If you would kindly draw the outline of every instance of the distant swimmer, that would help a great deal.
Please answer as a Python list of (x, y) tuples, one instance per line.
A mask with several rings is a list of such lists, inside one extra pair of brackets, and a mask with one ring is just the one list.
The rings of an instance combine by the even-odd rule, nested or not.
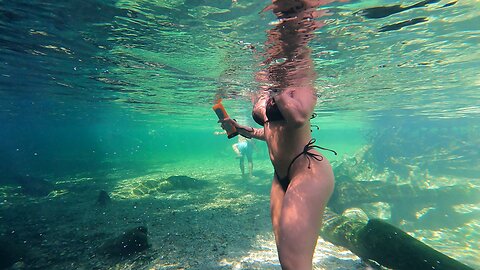
[[(242, 178), (245, 178), (247, 176), (245, 173), (245, 163), (244, 161), (246, 156), (248, 162), (248, 177), (251, 178), (253, 177), (253, 162), (254, 142), (250, 138), (246, 138), (242, 136), (238, 136), (238, 142), (232, 145), (232, 148), (235, 154), (237, 159), (239, 159), (239, 166), (242, 174)], [(214, 132), (215, 135), (223, 135), (227, 133), (224, 131), (222, 132)]]
[(250, 139), (245, 138), (242, 136), (238, 136), (238, 142), (232, 145), (232, 148), (237, 155), (237, 157), (239, 160), (239, 164), (243, 179), (244, 178), (246, 177), (245, 172), (245, 166), (244, 161), (246, 156), (248, 163), (248, 177), (252, 179), (253, 165), (253, 158), (254, 142)]

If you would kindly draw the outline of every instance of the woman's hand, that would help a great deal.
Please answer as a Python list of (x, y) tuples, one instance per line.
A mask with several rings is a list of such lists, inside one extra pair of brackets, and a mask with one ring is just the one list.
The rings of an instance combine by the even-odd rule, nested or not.
[(219, 124), (220, 122), (221, 124), (222, 129), (227, 130), (229, 126), (233, 126), (237, 129), (241, 126), (234, 120), (230, 118), (225, 118), (223, 119), (218, 120)]
[(252, 127), (247, 126), (243, 126), (238, 123), (233, 119), (229, 118), (225, 118), (217, 121), (222, 124), (221, 125), (222, 129), (227, 130), (229, 125), (235, 127), (239, 134), (247, 138), (253, 138), (261, 140), (265, 140), (264, 132), (263, 128), (261, 129), (256, 129)]

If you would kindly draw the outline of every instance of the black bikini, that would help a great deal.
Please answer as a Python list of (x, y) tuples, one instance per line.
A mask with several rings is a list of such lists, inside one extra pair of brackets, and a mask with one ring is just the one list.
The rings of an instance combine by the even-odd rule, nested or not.
[(297, 155), (298, 156), (294, 157), (289, 166), (287, 170), (287, 174), (285, 177), (281, 178), (275, 170), (275, 174), (277, 178), (277, 179), (285, 192), (286, 192), (291, 180), (289, 177), (290, 171), (291, 168), (293, 164), (300, 156), (305, 155), (308, 160), (308, 169), (310, 169), (311, 162), (311, 158), (312, 158), (318, 161), (322, 161), (323, 160), (323, 156), (322, 155), (310, 152), (308, 152), (314, 148), (330, 151), (337, 155), (336, 151), (318, 146), (314, 145), (316, 141), (316, 139), (312, 138), (305, 146), (302, 152)]
[[(310, 170), (311, 158), (312, 158), (318, 161), (322, 161), (324, 157), (319, 154), (313, 153), (309, 151), (315, 148), (330, 151), (337, 155), (337, 153), (333, 150), (314, 145), (316, 141), (313, 137), (305, 146), (302, 152), (297, 155), (291, 162), (287, 170), (287, 175), (282, 178), (278, 175), (277, 171), (275, 169), (275, 174), (278, 180), (284, 191), (286, 191), (290, 183), (291, 179), (289, 178), (290, 170), (293, 164), (300, 156), (305, 155), (308, 160), (308, 167)], [(255, 122), (264, 127), (265, 122), (269, 122), (280, 121), (285, 120), (281, 112), (275, 102), (274, 98), (268, 98), (265, 108), (265, 112), (268, 120), (264, 121), (258, 114), (252, 113), (252, 116)]]
[(262, 126), (264, 126), (265, 122), (268, 122), (281, 121), (285, 120), (274, 99), (273, 98), (269, 98), (266, 103), (265, 108), (265, 112), (267, 117), (267, 121), (264, 121), (264, 119), (258, 115), (254, 113), (252, 113), (252, 117), (256, 123)]

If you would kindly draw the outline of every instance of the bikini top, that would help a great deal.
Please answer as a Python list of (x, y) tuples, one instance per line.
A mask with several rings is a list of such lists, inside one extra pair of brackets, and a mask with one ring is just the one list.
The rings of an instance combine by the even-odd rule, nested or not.
[[(265, 107), (267, 120), (265, 121), (264, 120), (262, 116), (253, 112), (252, 113), (252, 117), (256, 123), (262, 126), (264, 126), (265, 122), (268, 122), (280, 121), (285, 120), (285, 119), (278, 107), (274, 99), (273, 98), (269, 98), (266, 103)], [(317, 114), (313, 113), (310, 119), (316, 118)], [(319, 129), (320, 128), (316, 125), (312, 125), (314, 128), (315, 126), (318, 131)]]
[(265, 110), (266, 115), (267, 119), (266, 121), (259, 115), (254, 113), (253, 111), (252, 116), (252, 117), (256, 123), (257, 123), (262, 126), (264, 126), (265, 122), (269, 122), (280, 121), (285, 120), (285, 119), (278, 107), (274, 99), (273, 98), (269, 98), (266, 103)]

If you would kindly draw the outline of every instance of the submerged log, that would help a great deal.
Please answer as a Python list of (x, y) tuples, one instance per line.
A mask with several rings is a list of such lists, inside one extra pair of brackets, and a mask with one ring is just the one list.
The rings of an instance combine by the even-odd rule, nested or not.
[(378, 219), (371, 219), (367, 222), (354, 219), (342, 215), (338, 215), (327, 209), (323, 226), (320, 235), (326, 240), (336, 245), (342, 246), (350, 250), (362, 259), (366, 261), (372, 260), (383, 266), (393, 269), (404, 270), (474, 270), (468, 266), (432, 248), (392, 225)]

